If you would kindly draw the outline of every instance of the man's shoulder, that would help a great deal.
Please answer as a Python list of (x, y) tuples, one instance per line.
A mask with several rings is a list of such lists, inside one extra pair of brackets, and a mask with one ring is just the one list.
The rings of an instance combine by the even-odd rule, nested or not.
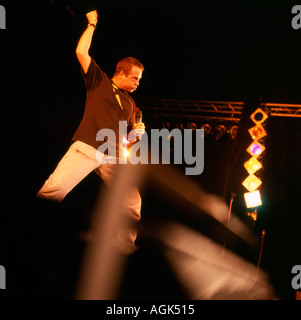
[(91, 61), (88, 70), (86, 74), (82, 73), (86, 84), (86, 88), (89, 90), (91, 89), (95, 89), (96, 87), (101, 85), (105, 83), (107, 84), (111, 81), (110, 80), (107, 74), (103, 71), (92, 57), (91, 56)]
[(107, 74), (105, 74), (107, 73), (103, 71), (102, 68), (100, 68), (96, 61), (91, 57), (91, 67), (96, 69), (100, 71), (102, 74), (104, 76), (108, 78), (109, 78)]

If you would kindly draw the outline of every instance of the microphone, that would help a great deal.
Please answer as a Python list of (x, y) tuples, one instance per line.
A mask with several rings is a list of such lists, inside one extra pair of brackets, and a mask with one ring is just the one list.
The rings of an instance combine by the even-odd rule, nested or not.
[[(141, 123), (142, 121), (142, 112), (140, 109), (136, 114), (136, 123)], [(136, 138), (137, 140), (141, 140), (141, 135), (137, 135)]]

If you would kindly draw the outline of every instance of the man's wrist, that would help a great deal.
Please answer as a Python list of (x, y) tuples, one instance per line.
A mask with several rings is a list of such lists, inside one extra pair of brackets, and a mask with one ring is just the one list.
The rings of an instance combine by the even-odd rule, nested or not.
[(96, 24), (92, 23), (89, 23), (87, 26), (87, 28), (91, 26), (95, 29), (94, 30), (96, 29)]

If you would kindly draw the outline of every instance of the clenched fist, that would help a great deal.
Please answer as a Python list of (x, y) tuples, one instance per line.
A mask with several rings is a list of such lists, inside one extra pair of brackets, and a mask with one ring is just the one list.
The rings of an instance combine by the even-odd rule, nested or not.
[(145, 132), (145, 126), (143, 122), (138, 122), (140, 123), (134, 123), (134, 131), (136, 136), (140, 136), (144, 134)]
[(95, 10), (93, 11), (92, 11), (86, 14), (87, 20), (88, 18), (88, 23), (91, 24), (89, 23), (97, 25), (98, 19), (98, 15), (96, 10)]

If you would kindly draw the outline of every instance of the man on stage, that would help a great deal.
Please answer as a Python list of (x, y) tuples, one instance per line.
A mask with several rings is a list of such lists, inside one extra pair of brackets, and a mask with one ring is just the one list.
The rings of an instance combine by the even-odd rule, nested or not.
[[(38, 197), (55, 201), (61, 202), (70, 191), (93, 170), (101, 177), (108, 186), (111, 184), (119, 156), (119, 122), (127, 123), (127, 131), (134, 130), (137, 137), (145, 132), (144, 123), (135, 123), (135, 101), (128, 95), (138, 87), (144, 67), (138, 60), (132, 57), (124, 58), (118, 62), (114, 76), (111, 80), (99, 67), (89, 54), (89, 50), (98, 21), (98, 15), (96, 11), (87, 13), (88, 25), (77, 45), (76, 54), (81, 67), (86, 89), (86, 99), (85, 110), (82, 120), (73, 137), (73, 142), (69, 149), (38, 193)], [(125, 213), (136, 223), (140, 220), (141, 198), (136, 187), (128, 191), (124, 209)], [(122, 231), (117, 235), (118, 245), (124, 253), (130, 253), (134, 251), (137, 232), (136, 228), (129, 228), (126, 232)], [(106, 152), (100, 146), (107, 141), (97, 141), (97, 133), (102, 129), (110, 129), (116, 134), (116, 144), (113, 148), (116, 153)]]

